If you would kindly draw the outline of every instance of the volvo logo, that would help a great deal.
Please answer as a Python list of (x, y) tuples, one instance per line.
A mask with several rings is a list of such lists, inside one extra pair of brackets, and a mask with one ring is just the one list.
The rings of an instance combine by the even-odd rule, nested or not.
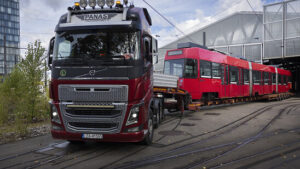
[(90, 76), (95, 76), (96, 72), (96, 70), (90, 70), (89, 72)]

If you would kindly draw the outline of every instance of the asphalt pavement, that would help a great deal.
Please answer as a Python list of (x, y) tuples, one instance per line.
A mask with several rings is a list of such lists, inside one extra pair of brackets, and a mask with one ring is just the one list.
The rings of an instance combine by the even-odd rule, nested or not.
[(102, 168), (109, 169), (120, 168), (124, 169), (145, 168), (157, 169), (180, 168), (188, 169), (219, 168), (250, 168), (267, 169), (300, 168), (300, 98), (291, 98), (283, 101), (263, 102), (256, 102), (240, 103), (232, 105), (222, 105), (206, 107), (196, 112), (186, 111), (182, 117), (179, 113), (169, 113), (165, 120), (155, 132), (154, 139), (154, 143), (150, 146), (146, 146), (136, 143), (103, 143), (88, 142), (84, 144), (71, 144), (67, 141), (61, 140), (53, 140), (50, 134), (13, 143), (0, 145), (0, 169), (21, 168), (56, 168), (85, 169)]

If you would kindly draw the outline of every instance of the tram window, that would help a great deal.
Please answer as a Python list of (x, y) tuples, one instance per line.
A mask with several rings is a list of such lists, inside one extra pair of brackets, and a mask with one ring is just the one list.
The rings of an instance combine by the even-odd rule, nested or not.
[(288, 82), (291, 83), (292, 81), (292, 80), (291, 76), (288, 76)]
[(193, 59), (187, 59), (186, 62), (184, 72), (184, 78), (197, 78), (198, 73), (197, 64), (197, 60)]
[(272, 83), (275, 84), (276, 84), (276, 74), (274, 72), (272, 75)]
[(286, 85), (288, 82), (287, 76), (284, 76), (284, 84)]
[(261, 83), (261, 72), (259, 71), (253, 71), (253, 81), (256, 85)]
[(210, 78), (211, 78), (212, 71), (210, 70), (212, 70), (211, 67), (211, 62), (201, 60), (200, 63), (200, 67), (201, 77)]
[(272, 73), (269, 73), (269, 85), (272, 85)]
[(282, 83), (282, 77), (279, 73), (278, 75), (278, 85), (281, 85)]
[(243, 70), (244, 72), (244, 82), (245, 84), (249, 84), (249, 70), (245, 69)]
[(240, 85), (244, 85), (244, 73), (243, 69), (240, 69), (239, 73), (240, 71), (240, 82), (239, 80), (240, 84)]
[(221, 78), (221, 65), (218, 63), (212, 63), (212, 74), (213, 78)]
[(264, 78), (264, 83), (265, 85), (269, 84), (269, 73), (267, 72), (263, 72)]
[(238, 71), (239, 73), (238, 68), (231, 66), (230, 67), (230, 82), (233, 83), (237, 83), (238, 81), (238, 76), (239, 74), (238, 75)]

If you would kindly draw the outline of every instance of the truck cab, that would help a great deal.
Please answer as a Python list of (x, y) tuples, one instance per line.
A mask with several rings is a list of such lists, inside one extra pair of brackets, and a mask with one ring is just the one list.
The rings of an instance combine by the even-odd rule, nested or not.
[(156, 56), (157, 50), (157, 42), (151, 35), (150, 28), (152, 21), (147, 9), (135, 7), (134, 5), (121, 4), (119, 0), (115, 6), (110, 4), (106, 7), (101, 6), (98, 8), (93, 4), (89, 10), (87, 7), (87, 1), (83, 1), (68, 9), (68, 13), (64, 14), (60, 19), (55, 29), (56, 35), (50, 41), (48, 57), (51, 70), (50, 99), (52, 128), (51, 133), (54, 138), (68, 140), (72, 142), (90, 140), (94, 141), (125, 142), (138, 142), (143, 141), (147, 144), (151, 144), (153, 133), (153, 112), (152, 108), (153, 100), (153, 56)]

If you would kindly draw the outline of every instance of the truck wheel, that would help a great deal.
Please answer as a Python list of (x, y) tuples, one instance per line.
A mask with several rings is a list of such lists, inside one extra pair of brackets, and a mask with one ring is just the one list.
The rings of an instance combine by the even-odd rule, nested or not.
[(150, 108), (149, 112), (148, 125), (148, 132), (143, 141), (143, 144), (146, 145), (150, 145), (152, 144), (153, 136), (154, 129), (153, 120), (152, 111)]

